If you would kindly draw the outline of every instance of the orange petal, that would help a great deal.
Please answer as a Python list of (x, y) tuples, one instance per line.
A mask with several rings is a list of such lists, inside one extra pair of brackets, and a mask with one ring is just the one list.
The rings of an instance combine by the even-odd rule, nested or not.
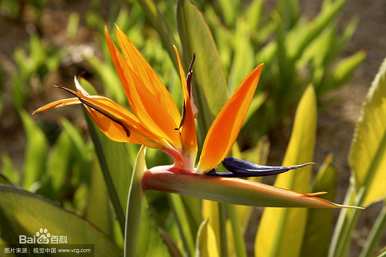
[(180, 117), (177, 107), (168, 91), (154, 71), (134, 46), (127, 38), (121, 30), (117, 29), (117, 36), (123, 55), (123, 57), (112, 41), (106, 30), (106, 40), (114, 63), (123, 85), (131, 107), (133, 111), (138, 117), (149, 129), (154, 131), (162, 136), (166, 137), (171, 144), (178, 148), (180, 147), (180, 138), (178, 132), (174, 130), (178, 125)]
[(192, 155), (194, 160), (197, 150), (197, 138), (196, 133), (194, 112), (193, 103), (191, 96), (191, 88), (188, 88), (187, 79), (186, 75), (183, 68), (177, 48), (173, 46), (175, 52), (178, 65), (180, 78), (181, 82), (184, 99), (184, 110), (182, 120), (180, 125), (181, 127), (181, 138), (183, 149), (187, 151), (191, 155)]
[(160, 147), (159, 141), (153, 140), (154, 136), (150, 133), (143, 129), (143, 127), (135, 116), (124, 108), (107, 98), (100, 96), (88, 96), (82, 95), (79, 91), (75, 91), (68, 89), (64, 89), (77, 97), (64, 99), (49, 103), (37, 109), (33, 114), (65, 106), (83, 103), (91, 117), (97, 125), (104, 133), (108, 137), (115, 141), (126, 142), (146, 145), (150, 147)]
[(114, 121), (102, 114), (86, 106), (86, 108), (90, 116), (102, 132), (113, 141), (124, 142), (135, 144), (142, 144), (148, 146), (148, 147), (159, 148), (159, 144), (155, 143), (156, 142), (150, 140), (137, 130), (130, 128), (129, 130), (124, 128), (123, 126)]
[(32, 113), (33, 115), (38, 113), (47, 111), (51, 109), (54, 109), (70, 105), (79, 104), (81, 103), (77, 97), (75, 97), (71, 98), (61, 99), (47, 104), (37, 109)]
[(250, 104), (253, 98), (255, 90), (259, 80), (263, 65), (261, 64), (252, 71), (242, 83), (235, 93), (227, 102), (213, 122), (206, 137), (198, 166), (198, 171), (206, 172), (216, 167), (225, 157), (235, 141), (246, 116)]

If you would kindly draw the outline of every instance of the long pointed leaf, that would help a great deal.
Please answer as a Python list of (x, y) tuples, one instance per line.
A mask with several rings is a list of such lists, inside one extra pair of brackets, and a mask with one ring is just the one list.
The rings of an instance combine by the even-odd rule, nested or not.
[(48, 147), (48, 143), (46, 138), (43, 132), (31, 118), (28, 114), (23, 111), (20, 112), (26, 134), (27, 141), (25, 149), (24, 174), (23, 182), (23, 186), (30, 189), (33, 184), (38, 181), (41, 176), (46, 170), (46, 155)]
[(216, 238), (215, 234), (212, 228), (206, 219), (200, 226), (198, 232), (197, 236), (196, 251), (196, 257), (219, 257), (219, 251), (217, 247)]
[(386, 197), (386, 187), (378, 181), (386, 181), (386, 121), (385, 117), (386, 113), (386, 61), (384, 61), (370, 89), (363, 107), (362, 114), (356, 128), (349, 156), (349, 162), (356, 180), (357, 190), (364, 190), (364, 195), (363, 204), (368, 205)]
[(149, 207), (141, 185), (142, 176), (146, 169), (145, 152), (145, 148), (143, 147), (139, 150), (133, 170), (128, 197), (125, 227), (125, 239), (124, 256), (126, 257), (139, 256), (148, 257), (157, 256), (164, 257), (169, 256), (167, 248), (164, 244), (154, 221), (151, 217)]
[(377, 248), (386, 229), (386, 206), (385, 203), (379, 214), (369, 234), (368, 238), (364, 247), (360, 255), (360, 257), (369, 257), (374, 256), (375, 251), (376, 253), (376, 248)]
[(35, 194), (27, 192), (12, 186), (0, 185), (0, 237), (11, 243), (19, 242), (19, 235), (34, 235), (41, 228), (47, 228), (50, 233), (56, 235), (62, 235), (67, 236), (67, 240), (69, 244), (86, 244), (93, 245), (95, 256), (109, 256), (116, 257), (121, 256), (121, 252), (108, 236), (95, 228), (95, 226), (72, 213), (65, 210)]
[[(263, 256), (276, 257), (282, 256), (289, 257), (295, 257), (299, 256), (307, 217), (307, 209), (298, 209), (266, 208), (263, 214), (258, 231), (255, 244), (255, 257)], [(315, 141), (316, 125), (316, 97), (312, 86), (308, 86), (299, 104), (296, 114), (293, 130), (288, 148), (282, 165), (288, 165), (312, 161)], [(308, 192), (309, 188), (311, 171), (309, 167), (304, 170), (297, 172), (282, 174), (278, 176), (274, 186), (295, 190), (302, 192)]]
[[(334, 221), (333, 210), (321, 210), (313, 209), (308, 211), (307, 222), (303, 239), (302, 248), (300, 256), (326, 257), (328, 253), (328, 246), (329, 246), (333, 230)], [(313, 192), (329, 192), (322, 197), (331, 201), (335, 199), (337, 180), (337, 173), (332, 164), (332, 156), (330, 156), (319, 170), (318, 174), (315, 180), (313, 187)]]

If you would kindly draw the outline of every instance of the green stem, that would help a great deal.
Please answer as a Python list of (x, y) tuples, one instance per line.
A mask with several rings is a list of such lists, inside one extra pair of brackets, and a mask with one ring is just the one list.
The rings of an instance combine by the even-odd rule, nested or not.
[(374, 255), (375, 249), (379, 244), (379, 242), (382, 236), (385, 231), (386, 225), (386, 206), (385, 203), (375, 222), (371, 230), (365, 245), (360, 255), (360, 257), (370, 257)]

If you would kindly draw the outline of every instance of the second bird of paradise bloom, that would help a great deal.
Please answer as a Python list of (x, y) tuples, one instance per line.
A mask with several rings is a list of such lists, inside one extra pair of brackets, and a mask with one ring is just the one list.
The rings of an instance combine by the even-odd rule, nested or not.
[[(317, 197), (320, 193), (312, 193), (304, 194), (242, 179), (240, 177), (260, 176), (273, 175), (302, 167), (308, 164), (303, 164), (286, 167), (280, 166), (263, 166), (230, 157), (226, 158), (239, 133), (254, 95), (263, 67), (259, 65), (249, 73), (233, 95), (225, 104), (213, 122), (205, 138), (199, 159), (196, 166), (196, 156), (198, 151), (196, 131), (196, 109), (193, 99), (191, 82), (193, 71), (193, 61), (186, 75), (176, 47), (174, 47), (184, 100), (182, 116), (167, 89), (149, 64), (121, 30), (117, 28), (116, 33), (119, 49), (115, 44), (106, 28), (105, 35), (110, 54), (128, 100), (130, 111), (106, 97), (95, 95), (89, 95), (75, 78), (75, 90), (62, 87), (66, 92), (70, 93), (73, 97), (52, 102), (37, 109), (34, 113), (70, 105), (82, 104), (92, 119), (102, 132), (112, 140), (134, 144), (140, 144), (147, 147), (159, 149), (169, 155), (174, 161), (173, 165), (157, 166), (145, 171), (142, 178), (142, 186), (144, 190), (157, 190), (183, 194), (213, 200), (231, 203), (258, 206), (331, 208), (346, 207)], [(222, 172), (215, 169), (221, 162), (227, 171)]]

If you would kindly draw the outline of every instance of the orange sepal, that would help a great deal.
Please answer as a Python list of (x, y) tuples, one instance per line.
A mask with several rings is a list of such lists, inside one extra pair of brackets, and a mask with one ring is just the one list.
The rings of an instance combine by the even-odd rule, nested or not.
[(47, 111), (51, 109), (54, 109), (66, 106), (78, 104), (82, 104), (81, 103), (77, 97), (72, 97), (74, 98), (59, 99), (61, 100), (54, 101), (44, 105), (33, 111), (32, 115), (34, 115), (38, 113)]
[(226, 103), (212, 124), (209, 130), (204, 143), (198, 166), (198, 171), (202, 172), (206, 172), (214, 168), (223, 160), (234, 143), (242, 126), (259, 80), (263, 66), (263, 63), (254, 69), (246, 78), (234, 94)]
[(105, 97), (99, 96), (90, 96), (82, 94), (81, 91), (76, 91), (66, 88), (62, 88), (76, 97), (54, 101), (43, 106), (34, 111), (33, 114), (50, 110), (51, 109), (78, 104), (83, 104), (93, 120), (106, 136), (115, 141), (126, 142), (146, 145), (150, 147), (160, 147), (161, 144), (155, 140), (151, 140), (155, 137), (143, 128), (141, 124), (135, 116), (120, 105)]

